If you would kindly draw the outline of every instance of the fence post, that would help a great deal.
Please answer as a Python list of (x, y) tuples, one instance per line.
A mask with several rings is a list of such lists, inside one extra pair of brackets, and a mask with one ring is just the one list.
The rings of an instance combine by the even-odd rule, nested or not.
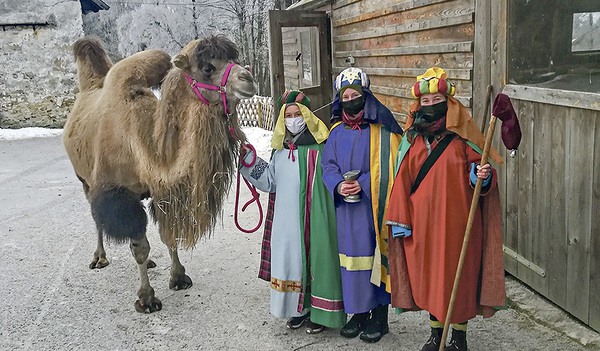
[(263, 124), (262, 119), (263, 119), (262, 112), (262, 104), (260, 100), (257, 100), (258, 106), (257, 112), (258, 116), (258, 126), (259, 128), (263, 128)]

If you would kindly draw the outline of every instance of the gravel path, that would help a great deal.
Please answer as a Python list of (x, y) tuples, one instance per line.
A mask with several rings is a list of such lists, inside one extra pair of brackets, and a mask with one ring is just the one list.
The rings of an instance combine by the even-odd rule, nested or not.
[[(412, 312), (399, 315), (390, 314), (390, 333), (377, 344), (366, 344), (357, 338), (349, 340), (339, 337), (339, 330), (329, 330), (317, 335), (308, 335), (302, 330), (288, 331), (284, 322), (269, 315), (269, 285), (256, 277), (260, 253), (261, 232), (248, 235), (238, 232), (233, 223), (234, 190), (230, 194), (224, 207), (223, 219), (212, 237), (201, 241), (194, 250), (181, 252), (180, 258), (195, 285), (184, 292), (168, 290), (170, 256), (159, 238), (156, 226), (150, 225), (148, 235), (152, 247), (150, 256), (158, 264), (150, 273), (150, 281), (163, 304), (162, 311), (150, 314), (139, 314), (133, 309), (139, 278), (128, 245), (106, 245), (110, 265), (103, 269), (88, 269), (95, 247), (95, 228), (81, 187), (73, 172), (59, 137), (0, 141), (0, 252), (0, 350), (266, 350), (419, 350), (429, 335), (427, 315), (423, 312)], [(532, 315), (523, 312), (526, 302), (486, 320), (478, 318), (469, 323), (469, 350), (579, 350), (598, 349), (595, 343), (585, 347), (561, 332), (538, 323)], [(247, 228), (256, 223), (256, 215), (244, 214), (240, 217)], [(510, 288), (523, 292), (528, 290), (513, 282)], [(241, 197), (249, 199), (249, 192), (244, 192)], [(262, 195), (263, 207), (268, 196)]]

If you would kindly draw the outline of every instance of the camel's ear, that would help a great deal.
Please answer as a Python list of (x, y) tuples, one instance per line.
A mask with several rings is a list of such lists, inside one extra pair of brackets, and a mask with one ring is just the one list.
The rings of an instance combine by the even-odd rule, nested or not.
[(189, 68), (189, 60), (187, 55), (185, 54), (179, 54), (175, 56), (174, 55), (173, 61), (174, 65), (179, 68), (184, 70), (188, 70)]

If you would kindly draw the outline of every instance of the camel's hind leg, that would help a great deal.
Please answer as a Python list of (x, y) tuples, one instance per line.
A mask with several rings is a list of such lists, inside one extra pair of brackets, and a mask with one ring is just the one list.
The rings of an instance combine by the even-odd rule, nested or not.
[(149, 257), (150, 246), (145, 234), (142, 239), (130, 239), (130, 249), (137, 263), (138, 269), (140, 275), (141, 285), (137, 293), (139, 298), (134, 305), (137, 312), (153, 312), (161, 310), (162, 304), (160, 300), (155, 297), (154, 289), (150, 286), (147, 270), (149, 262), (148, 255)]
[(106, 257), (106, 253), (104, 249), (103, 242), (103, 234), (101, 230), (102, 229), (98, 229), (97, 246), (95, 253), (94, 251), (94, 256), (93, 260), (89, 266), (90, 269), (98, 268), (102, 268), (106, 267), (109, 263)]
[(184, 266), (180, 263), (178, 255), (177, 246), (168, 246), (169, 251), (171, 259), (171, 276), (169, 284), (170, 289), (177, 290), (186, 289), (192, 286), (192, 281), (190, 277), (185, 274), (185, 270)]
[[(89, 266), (90, 269), (98, 268), (102, 268), (106, 267), (109, 263), (106, 257), (106, 253), (104, 249), (103, 242), (103, 231), (101, 227), (97, 221), (97, 247), (95, 253), (94, 251), (94, 256), (93, 260)], [(81, 181), (85, 195), (89, 202), (89, 186), (85, 180), (78, 175), (77, 176), (80, 181)]]
[(137, 263), (141, 281), (141, 285), (138, 294), (139, 299), (135, 303), (135, 307), (138, 312), (152, 312), (160, 310), (162, 306), (160, 300), (156, 298), (154, 290), (150, 285), (147, 270), (150, 262), (149, 258), (150, 246), (146, 236), (147, 216), (138, 195), (123, 187), (118, 187), (98, 190), (91, 195), (92, 214), (100, 232), (106, 233), (108, 238), (117, 242), (130, 241), (130, 249)]

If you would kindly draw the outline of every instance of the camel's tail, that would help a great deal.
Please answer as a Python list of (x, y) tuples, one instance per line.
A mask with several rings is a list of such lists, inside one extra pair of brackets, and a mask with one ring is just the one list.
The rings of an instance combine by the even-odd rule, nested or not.
[(85, 37), (76, 41), (73, 47), (73, 51), (77, 62), (79, 87), (81, 92), (102, 88), (106, 75), (113, 64), (98, 39), (89, 37)]

